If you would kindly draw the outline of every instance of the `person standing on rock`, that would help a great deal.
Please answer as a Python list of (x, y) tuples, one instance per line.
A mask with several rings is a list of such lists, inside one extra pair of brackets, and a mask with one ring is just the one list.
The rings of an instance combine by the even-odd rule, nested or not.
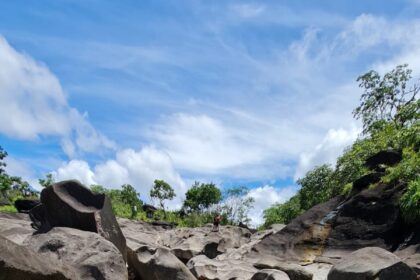
[(221, 221), (221, 217), (219, 214), (215, 216), (214, 219), (213, 223), (213, 227), (212, 231), (214, 232), (218, 232), (219, 230), (219, 225)]

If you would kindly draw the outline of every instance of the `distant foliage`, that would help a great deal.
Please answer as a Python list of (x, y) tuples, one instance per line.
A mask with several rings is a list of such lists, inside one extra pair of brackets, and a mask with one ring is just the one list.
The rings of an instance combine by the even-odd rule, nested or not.
[(296, 217), (304, 212), (300, 204), (300, 198), (298, 194), (286, 202), (281, 204), (275, 204), (269, 208), (264, 211), (264, 219), (265, 221), (262, 228), (267, 228), (273, 224), (287, 224)]
[(54, 179), (52, 174), (50, 173), (48, 173), (44, 179), (40, 179), (38, 180), (40, 185), (45, 188), (48, 187), (52, 186), (54, 183)]
[(249, 189), (245, 187), (241, 186), (242, 187), (233, 187), (227, 190), (225, 195), (225, 199), (224, 203), (222, 207), (222, 213), (226, 218), (229, 224), (236, 225), (243, 224), (248, 225), (250, 221), (249, 215), (249, 211), (253, 208), (253, 203), (255, 202), (254, 198), (248, 196)]
[(328, 165), (323, 165), (315, 168), (311, 171), (307, 172), (305, 176), (297, 181), (297, 183), (302, 186), (299, 192), (300, 207), (304, 210), (307, 210), (316, 205), (327, 200), (332, 197), (333, 187), (333, 182), (332, 177), (334, 170)]
[(200, 183), (196, 181), (192, 186), (186, 193), (186, 197), (184, 203), (184, 209), (192, 211), (198, 211), (202, 212), (204, 210), (208, 210), (210, 206), (218, 203), (221, 201), (222, 197), (221, 191), (219, 189), (215, 184), (211, 183), (205, 184), (207, 183)]
[(0, 146), (0, 198), (2, 197), (12, 202), (18, 198), (25, 198), (36, 197), (37, 194), (32, 191), (27, 181), (23, 181), (21, 177), (8, 175), (5, 169), (6, 165), (7, 166), (4, 160), (8, 155), (6, 151)]
[[(110, 198), (112, 205), (113, 212), (116, 216), (126, 218), (136, 218), (145, 217), (146, 215), (145, 213), (140, 211), (141, 205), (143, 204), (139, 197), (139, 195), (131, 185), (127, 184), (122, 185), (121, 189), (112, 189), (99, 185), (91, 185), (90, 188), (92, 192), (97, 193), (101, 193), (106, 195)], [(138, 211), (134, 211), (133, 205), (137, 207)]]
[(167, 183), (163, 180), (156, 180), (155, 179), (153, 188), (150, 191), (150, 197), (158, 199), (162, 210), (165, 210), (164, 203), (165, 200), (172, 200), (176, 195), (172, 187)]

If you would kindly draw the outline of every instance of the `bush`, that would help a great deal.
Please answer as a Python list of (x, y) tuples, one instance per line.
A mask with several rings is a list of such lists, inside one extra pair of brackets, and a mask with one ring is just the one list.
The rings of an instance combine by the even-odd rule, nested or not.
[(416, 181), (411, 181), (408, 186), (407, 190), (401, 198), (400, 201), (400, 205), (402, 216), (405, 221), (410, 224), (416, 224), (420, 222), (420, 179), (414, 180)]
[(420, 174), (420, 157), (418, 153), (411, 148), (405, 148), (403, 151), (403, 157), (400, 163), (393, 167), (388, 167), (386, 171), (387, 175), (382, 178), (382, 182), (387, 183), (392, 183), (403, 182), (408, 183), (419, 178)]
[(262, 227), (263, 229), (268, 227), (273, 224), (279, 223), (282, 224), (286, 224), (304, 212), (305, 211), (301, 208), (299, 195), (296, 195), (286, 202), (282, 204), (275, 204), (269, 208), (264, 211), (264, 216), (265, 222)]
[(12, 205), (8, 206), (0, 206), (0, 212), (7, 212), (16, 213), (17, 211), (17, 209)]

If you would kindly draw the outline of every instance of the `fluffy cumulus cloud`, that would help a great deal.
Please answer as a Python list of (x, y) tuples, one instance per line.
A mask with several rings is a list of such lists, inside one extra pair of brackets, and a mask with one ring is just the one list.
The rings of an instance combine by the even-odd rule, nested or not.
[(180, 208), (183, 196), (186, 191), (186, 185), (181, 177), (173, 167), (171, 159), (167, 154), (152, 147), (146, 147), (138, 151), (131, 149), (126, 149), (119, 151), (114, 158), (97, 164), (91, 167), (88, 163), (82, 160), (72, 160), (64, 164), (53, 173), (54, 179), (59, 180), (76, 179), (86, 185), (99, 184), (106, 187), (117, 188), (124, 184), (131, 184), (137, 189), (140, 194), (142, 200), (149, 201), (149, 192), (155, 179), (162, 179), (169, 183), (174, 189), (177, 195), (175, 199), (167, 204), (171, 208)]
[(104, 136), (95, 130), (88, 120), (86, 114), (82, 114), (74, 108), (70, 107), (59, 81), (44, 64), (37, 62), (30, 57), (15, 50), (4, 38), (0, 36), (0, 82), (0, 132), (11, 137), (26, 140), (33, 140), (38, 138), (42, 135), (49, 136), (58, 136), (62, 138), (62, 147), (69, 156), (74, 156), (77, 151), (92, 152), (97, 152), (102, 148), (114, 148), (115, 144)]
[(306, 152), (301, 153), (299, 159), (298, 165), (294, 176), (295, 180), (304, 176), (306, 172), (317, 166), (324, 164), (334, 164), (338, 156), (342, 154), (343, 150), (354, 142), (361, 131), (355, 127), (351, 130), (339, 129), (333, 129), (329, 130), (324, 138), (321, 143), (316, 146), (313, 150)]
[(255, 201), (249, 215), (252, 225), (255, 226), (261, 225), (263, 222), (263, 211), (267, 208), (276, 203), (281, 203), (285, 202), (297, 192), (297, 186), (291, 186), (282, 188), (278, 188), (268, 185), (249, 190), (248, 197), (252, 197)]

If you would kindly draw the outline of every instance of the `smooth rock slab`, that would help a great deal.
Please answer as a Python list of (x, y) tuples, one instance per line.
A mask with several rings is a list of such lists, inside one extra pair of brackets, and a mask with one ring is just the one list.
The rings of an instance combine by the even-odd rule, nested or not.
[(332, 268), (328, 275), (328, 280), (393, 280), (397, 279), (412, 280), (416, 280), (416, 274), (408, 265), (404, 263), (395, 255), (383, 249), (375, 247), (366, 247), (352, 253)]
[(267, 268), (271, 269), (280, 270), (284, 272), (288, 275), (291, 280), (312, 280), (313, 276), (312, 273), (307, 270), (302, 266), (298, 264), (294, 263), (286, 262), (273, 256), (262, 256), (254, 261), (254, 267), (261, 269)]

